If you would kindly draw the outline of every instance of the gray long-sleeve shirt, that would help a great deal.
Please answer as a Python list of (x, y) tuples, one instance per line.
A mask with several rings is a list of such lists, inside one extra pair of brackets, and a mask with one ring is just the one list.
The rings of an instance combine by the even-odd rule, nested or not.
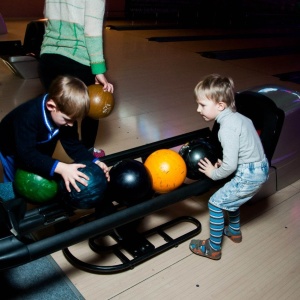
[(234, 172), (239, 164), (240, 164), (262, 161), (264, 157), (264, 150), (258, 134), (255, 129), (251, 120), (248, 118), (237, 112), (232, 112), (230, 108), (227, 108), (217, 116), (216, 121), (221, 125), (218, 133), (218, 137), (223, 149), (223, 153), (222, 164), (219, 168), (214, 170), (212, 174), (212, 180), (219, 180), (227, 177)]

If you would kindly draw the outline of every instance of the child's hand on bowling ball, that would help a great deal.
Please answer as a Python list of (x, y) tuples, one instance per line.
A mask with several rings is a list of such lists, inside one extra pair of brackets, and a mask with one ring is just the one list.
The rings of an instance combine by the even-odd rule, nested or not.
[(106, 164), (98, 160), (98, 161), (95, 162), (103, 171), (104, 172), (108, 182), (109, 181), (110, 181), (109, 169)]
[(218, 159), (218, 160), (214, 165), (215, 168), (219, 168), (222, 164), (223, 163), (222, 160)]
[(80, 189), (76, 183), (77, 182), (78, 182), (85, 186), (88, 186), (88, 183), (89, 177), (77, 169), (82, 168), (83, 168), (87, 165), (81, 164), (68, 164), (60, 162), (59, 162), (55, 170), (55, 173), (57, 173), (61, 175), (65, 183), (66, 188), (68, 192), (72, 192), (71, 191), (70, 185), (72, 185), (77, 192), (80, 192)]
[(203, 173), (208, 177), (211, 178), (213, 170), (217, 168), (217, 166), (216, 168), (217, 162), (214, 167), (210, 161), (210, 160), (205, 157), (205, 158), (200, 160), (198, 164), (199, 168), (199, 171)]

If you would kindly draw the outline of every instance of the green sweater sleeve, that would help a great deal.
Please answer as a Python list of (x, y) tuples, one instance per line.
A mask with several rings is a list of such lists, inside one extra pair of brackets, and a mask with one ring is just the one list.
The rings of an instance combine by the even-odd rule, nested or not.
[(60, 2), (46, 0), (45, 9), (45, 16), (48, 20), (42, 45), (41, 54), (57, 54), (65, 56), (83, 65), (90, 66), (93, 74), (101, 74), (106, 72), (106, 67), (103, 50), (103, 23), (105, 8), (105, 0), (83, 0), (77, 1), (71, 0), (67, 0)]

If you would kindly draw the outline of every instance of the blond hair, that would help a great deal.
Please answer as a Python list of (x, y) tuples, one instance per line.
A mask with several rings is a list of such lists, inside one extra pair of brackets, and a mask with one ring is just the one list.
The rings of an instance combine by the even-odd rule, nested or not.
[(87, 86), (79, 79), (71, 76), (65, 75), (67, 76), (59, 76), (54, 79), (49, 89), (48, 99), (52, 99), (55, 103), (58, 110), (69, 117), (73, 119), (78, 119), (86, 116), (89, 110), (90, 106), (90, 101)]
[(196, 86), (194, 90), (194, 93), (197, 99), (202, 99), (200, 98), (204, 96), (210, 100), (215, 101), (216, 103), (220, 102), (224, 102), (232, 111), (236, 111), (235, 101), (234, 84), (233, 80), (229, 77), (222, 76), (217, 74), (212, 74), (203, 78)]

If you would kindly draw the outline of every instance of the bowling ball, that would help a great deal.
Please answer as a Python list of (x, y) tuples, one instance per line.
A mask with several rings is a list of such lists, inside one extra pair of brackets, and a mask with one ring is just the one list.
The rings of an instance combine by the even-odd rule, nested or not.
[(108, 186), (108, 194), (111, 200), (115, 201), (121, 204), (128, 206), (141, 202), (152, 196), (153, 192), (151, 186), (151, 179), (150, 175), (144, 165), (140, 162), (136, 160), (132, 159), (125, 159), (115, 164), (110, 170), (110, 180)]
[(60, 185), (62, 194), (67, 204), (79, 209), (89, 209), (94, 208), (103, 201), (104, 201), (104, 197), (107, 186), (107, 179), (104, 172), (99, 166), (94, 163), (90, 161), (84, 161), (80, 163), (87, 165), (86, 167), (77, 169), (89, 177), (88, 184), (88, 186), (85, 186), (77, 181), (77, 184), (81, 191), (77, 192), (73, 186), (70, 186), (71, 192), (67, 191), (63, 180), (61, 180)]
[(45, 178), (39, 175), (20, 169), (16, 170), (15, 178), (13, 184), (14, 190), (16, 194), (24, 198), (28, 201), (37, 204), (46, 202), (52, 200), (57, 194), (59, 189), (58, 186), (58, 182), (54, 180)]
[(109, 92), (103, 91), (103, 86), (99, 84), (94, 84), (89, 86), (88, 87), (88, 91), (90, 99), (90, 108), (88, 114), (88, 116), (94, 119), (99, 120), (99, 119), (107, 117), (112, 111), (114, 107), (114, 99), (113, 94)]
[(197, 180), (205, 178), (205, 174), (199, 171), (198, 162), (205, 157), (209, 159), (214, 166), (218, 159), (213, 146), (209, 142), (207, 139), (204, 138), (191, 141), (182, 146), (180, 150), (179, 149), (179, 153), (185, 161), (187, 168), (187, 177), (190, 179)]
[(163, 194), (171, 191), (179, 187), (184, 181), (186, 177), (187, 170), (186, 165), (182, 157), (176, 152), (172, 150), (168, 149), (160, 149), (150, 154), (146, 159), (144, 164), (147, 169), (151, 175), (152, 183), (152, 187), (155, 192)]

